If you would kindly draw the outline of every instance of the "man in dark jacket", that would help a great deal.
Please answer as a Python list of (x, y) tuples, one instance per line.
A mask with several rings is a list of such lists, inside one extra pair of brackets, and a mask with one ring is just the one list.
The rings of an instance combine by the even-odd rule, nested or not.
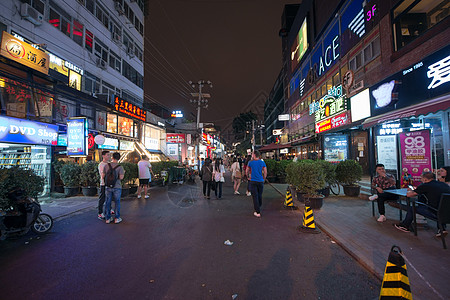
[[(422, 184), (418, 186), (415, 190), (408, 189), (407, 197), (414, 197), (419, 196), (420, 201), (427, 203), (427, 205), (435, 209), (438, 209), (442, 193), (450, 193), (450, 186), (442, 182), (436, 181), (434, 173), (428, 172), (424, 172), (421, 176)], [(402, 206), (407, 209), (407, 214), (405, 218), (402, 222), (398, 224), (393, 224), (397, 229), (407, 233), (413, 220), (413, 212), (412, 207)], [(426, 206), (422, 205), (418, 205), (415, 212), (426, 217), (437, 219), (436, 211), (430, 209)], [(442, 232), (438, 231), (437, 236), (448, 233), (445, 229), (445, 224), (442, 224), (444, 231)]]

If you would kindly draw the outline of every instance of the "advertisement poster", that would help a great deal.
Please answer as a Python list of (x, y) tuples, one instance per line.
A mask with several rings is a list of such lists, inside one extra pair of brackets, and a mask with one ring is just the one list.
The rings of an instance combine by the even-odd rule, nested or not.
[(167, 143), (185, 143), (185, 134), (167, 133), (166, 138)]
[(27, 120), (18, 119), (4, 116), (0, 116), (0, 139), (2, 142), (23, 143), (27, 144), (50, 145), (57, 145), (58, 131), (58, 126), (44, 123)]
[(87, 131), (88, 131), (86, 118), (75, 118), (73, 119), (69, 119), (67, 123), (67, 156), (83, 156), (87, 155), (87, 136), (88, 138)]
[(325, 136), (324, 141), (324, 159), (329, 162), (336, 163), (348, 159), (348, 136), (344, 134), (330, 134)]
[(380, 136), (377, 136), (377, 163), (384, 164), (386, 170), (397, 170), (397, 157), (396, 136), (394, 135), (384, 135)]
[(400, 140), (401, 162), (402, 169), (401, 182), (402, 186), (410, 181), (414, 186), (418, 186), (421, 182), (421, 176), (422, 172), (428, 172), (432, 170), (431, 154), (430, 131), (428, 130), (419, 130), (421, 131), (416, 131), (399, 134)]
[(99, 150), (100, 149), (111, 150), (118, 150), (119, 144), (119, 140), (114, 138), (110, 138), (106, 137), (104, 142), (102, 145), (98, 145)]

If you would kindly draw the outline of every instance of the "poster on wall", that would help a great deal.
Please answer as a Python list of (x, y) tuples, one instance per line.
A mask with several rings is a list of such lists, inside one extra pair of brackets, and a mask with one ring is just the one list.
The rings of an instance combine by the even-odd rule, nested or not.
[(384, 164), (386, 170), (397, 170), (397, 150), (396, 135), (383, 135), (381, 136), (377, 136), (377, 163)]
[(167, 149), (168, 153), (170, 156), (174, 156), (178, 155), (178, 144), (167, 144)]
[(324, 159), (330, 162), (335, 163), (346, 160), (348, 157), (348, 136), (344, 134), (331, 134), (325, 136), (324, 141)]
[(421, 130), (419, 131), (408, 132), (399, 134), (400, 141), (401, 167), (402, 172), (401, 177), (401, 187), (410, 184), (417, 186), (421, 183), (421, 174), (424, 172), (430, 172), (432, 169), (431, 155), (430, 130)]
[(87, 155), (88, 147), (88, 124), (86, 118), (74, 118), (68, 120), (67, 125), (67, 156), (83, 156)]

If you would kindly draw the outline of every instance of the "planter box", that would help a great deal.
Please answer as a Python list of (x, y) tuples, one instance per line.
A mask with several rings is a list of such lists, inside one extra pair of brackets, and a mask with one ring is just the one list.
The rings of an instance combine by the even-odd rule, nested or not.
[(68, 187), (64, 186), (64, 193), (66, 197), (69, 197), (78, 195), (79, 191), (79, 187)]
[(345, 195), (351, 197), (358, 197), (360, 193), (360, 186), (346, 185), (344, 187), (343, 185), (344, 193)]
[(91, 187), (82, 187), (82, 192), (84, 196), (95, 196), (97, 193), (97, 187), (95, 186)]
[(137, 190), (138, 190), (138, 186), (136, 185), (131, 185), (129, 189), (129, 194), (132, 195), (136, 194)]
[(317, 191), (318, 193), (323, 195), (324, 197), (328, 197), (330, 195), (330, 191), (329, 187), (326, 187), (322, 189)]
[(323, 201), (324, 197), (323, 196), (321, 197), (310, 197), (306, 199), (305, 200), (305, 205), (309, 204), (308, 203), (309, 201), (310, 206), (313, 210), (317, 210), (321, 208), (323, 205)]
[(124, 188), (126, 187), (122, 187), (121, 198), (127, 197), (129, 194), (130, 188), (128, 187)]

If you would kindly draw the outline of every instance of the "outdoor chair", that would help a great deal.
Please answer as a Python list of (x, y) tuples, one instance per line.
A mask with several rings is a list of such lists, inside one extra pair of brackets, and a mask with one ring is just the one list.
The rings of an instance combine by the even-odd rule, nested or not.
[(438, 209), (436, 209), (428, 205), (428, 204), (417, 201), (414, 203), (419, 204), (425, 206), (430, 210), (436, 212), (437, 218), (432, 218), (426, 217), (432, 220), (437, 222), (438, 227), (441, 232), (441, 238), (444, 250), (445, 249), (447, 249), (444, 233), (443, 235), (443, 229), (442, 224), (450, 224), (450, 194), (442, 194), (441, 196), (440, 203)]

